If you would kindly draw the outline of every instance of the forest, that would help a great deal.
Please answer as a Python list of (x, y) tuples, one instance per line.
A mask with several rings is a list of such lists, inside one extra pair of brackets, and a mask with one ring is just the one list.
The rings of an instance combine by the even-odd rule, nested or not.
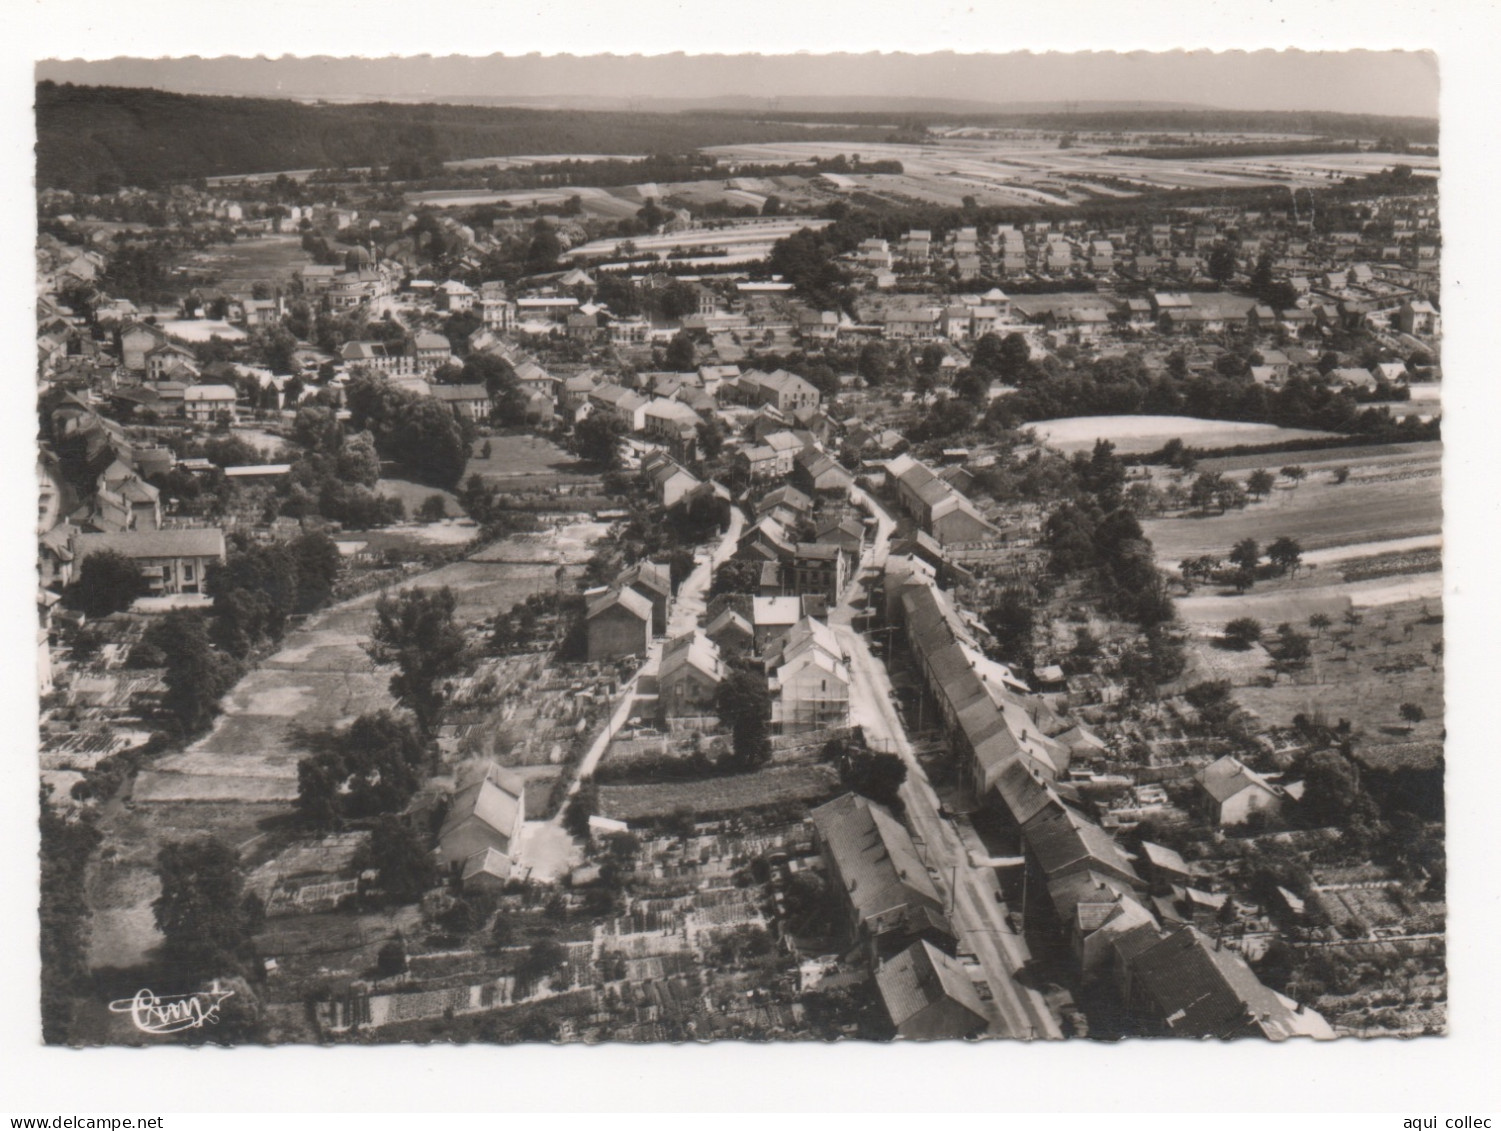
[[(790, 127), (754, 119), (691, 113), (676, 114), (498, 108), (437, 104), (308, 105), (287, 100), (188, 95), (146, 89), (84, 86), (43, 81), (36, 87), (37, 187), (108, 193), (125, 184), (148, 188), (210, 176), (371, 165), (538, 153), (635, 154), (690, 151), (705, 146), (785, 140)], [(795, 131), (800, 140), (884, 141), (890, 130), (843, 126)]]

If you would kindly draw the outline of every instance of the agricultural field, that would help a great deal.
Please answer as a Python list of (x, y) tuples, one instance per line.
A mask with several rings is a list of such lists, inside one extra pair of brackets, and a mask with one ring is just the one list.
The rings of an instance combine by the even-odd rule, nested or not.
[(690, 812), (702, 819), (736, 811), (792, 803), (812, 804), (833, 796), (840, 790), (837, 774), (828, 766), (793, 766), (764, 769), (755, 772), (691, 782), (669, 782), (634, 785), (602, 785), (598, 787), (600, 811), (603, 816), (626, 821), (667, 817), (678, 811)]
[[(1170, 569), (1186, 558), (1209, 554), (1223, 558), (1240, 539), (1255, 538), (1262, 546), (1283, 535), (1297, 539), (1306, 553), (1348, 547), (1372, 554), (1434, 545), (1443, 528), (1439, 444), (1365, 449), (1343, 449), (1237, 458), (1238, 470), (1226, 473), (1243, 481), (1251, 468), (1263, 466), (1275, 474), (1280, 467), (1295, 463), (1308, 469), (1308, 477), (1295, 487), (1282, 478), (1268, 499), (1251, 503), (1244, 509), (1204, 516), (1191, 513), (1145, 521), (1142, 528), (1155, 547), (1159, 562)], [(1349, 470), (1348, 481), (1339, 484), (1329, 469), (1331, 463)], [(1319, 566), (1321, 559), (1310, 554), (1309, 563)], [(1182, 479), (1184, 487), (1192, 481), (1190, 474)], [(1361, 456), (1367, 450), (1380, 454)]]
[(1043, 443), (1065, 453), (1090, 450), (1099, 439), (1111, 442), (1120, 454), (1141, 454), (1158, 450), (1169, 440), (1177, 438), (1194, 448), (1213, 448), (1327, 438), (1332, 434), (1303, 429), (1285, 428), (1269, 424), (1210, 420), (1181, 416), (1152, 416), (1120, 415), (1061, 418), (1035, 422), (1029, 425)]
[[(1070, 148), (1060, 148), (1056, 135), (1018, 133), (1000, 139), (951, 136), (923, 145), (799, 141), (709, 147), (704, 151), (725, 159), (751, 162), (786, 163), (858, 153), (863, 160), (896, 160), (903, 163), (903, 175), (850, 173), (850, 178), (866, 193), (923, 200), (958, 207), (964, 195), (973, 195), (983, 204), (1076, 204), (1101, 195), (1122, 195), (1119, 181), (1143, 191), (1277, 185), (1294, 187), (1327, 185), (1332, 179), (1367, 175), (1406, 162), (1419, 175), (1436, 175), (1439, 159), (1382, 153), (1338, 153), (1256, 158), (1194, 158), (1168, 159), (1107, 155), (1107, 150), (1118, 147), (1118, 140), (1106, 145), (1084, 140)], [(1113, 188), (1090, 183), (1094, 176), (1111, 177)]]

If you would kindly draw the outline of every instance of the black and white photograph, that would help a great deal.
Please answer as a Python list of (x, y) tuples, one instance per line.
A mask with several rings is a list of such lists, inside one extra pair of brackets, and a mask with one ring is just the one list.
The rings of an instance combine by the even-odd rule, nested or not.
[(922, 1041), (1391, 1040), (1447, 1033), (1443, 507), (1444, 320), (1438, 56), (1416, 51), (1198, 53), (38, 59), (35, 66), (36, 662), (39, 678), (41, 1040), (64, 1046)]

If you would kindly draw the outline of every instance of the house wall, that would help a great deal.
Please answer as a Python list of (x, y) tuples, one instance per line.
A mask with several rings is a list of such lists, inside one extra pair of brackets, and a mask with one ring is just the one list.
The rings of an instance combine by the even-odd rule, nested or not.
[(494, 848), (509, 855), (511, 838), (495, 829), (477, 817), (470, 817), (452, 830), (440, 842), (440, 853), (446, 866), (461, 863), (474, 854), (487, 848)]
[(707, 675), (695, 668), (685, 666), (679, 669), (659, 684), (659, 703), (661, 712), (665, 717), (696, 716), (713, 713), (713, 706), (719, 685)]
[(589, 658), (591, 662), (612, 660), (631, 655), (644, 656), (650, 644), (650, 624), (620, 606), (616, 606), (588, 620)]
[(849, 716), (849, 686), (816, 665), (809, 665), (789, 675), (782, 684), (778, 702), (778, 720), (784, 733), (847, 725)]
[(984, 522), (961, 510), (955, 510), (936, 519), (931, 525), (930, 533), (942, 544), (988, 541), (996, 538), (996, 532)]
[(1243, 824), (1256, 811), (1267, 810), (1273, 812), (1280, 808), (1280, 799), (1274, 795), (1252, 785), (1223, 802), (1219, 808), (1219, 823), (1223, 825)]

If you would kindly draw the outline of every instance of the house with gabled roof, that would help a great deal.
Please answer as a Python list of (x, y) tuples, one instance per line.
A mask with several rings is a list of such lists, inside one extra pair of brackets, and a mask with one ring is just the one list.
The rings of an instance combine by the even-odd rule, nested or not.
[(754, 629), (750, 622), (732, 608), (727, 607), (711, 620), (706, 629), (706, 633), (722, 650), (748, 651), (754, 646)]
[(611, 661), (628, 656), (646, 656), (652, 636), (653, 614), (652, 600), (631, 588), (613, 588), (594, 598), (587, 606), (586, 617), (588, 640), (588, 657), (591, 662)]
[(615, 584), (620, 587), (633, 589), (651, 602), (653, 634), (659, 634), (666, 631), (668, 606), (672, 595), (671, 573), (668, 565), (643, 559), (630, 567), (621, 574)]
[(1280, 1041), (1298, 1035), (1330, 1040), (1335, 1034), (1322, 1016), (1265, 986), (1240, 956), (1192, 926), (1184, 925), (1170, 931), (1129, 957), (1124, 999), (1143, 1030), (1148, 1034), (1224, 1039), (1254, 1035)]
[(726, 674), (717, 643), (702, 630), (696, 629), (666, 642), (664, 647), (658, 677), (659, 694), (658, 707), (662, 718), (713, 715), (716, 695)]
[(439, 833), (439, 853), (446, 866), (458, 869), (477, 854), (491, 849), (513, 859), (518, 846), (525, 817), (524, 791), (520, 782), (491, 762), (476, 780), (469, 783), (455, 794)]
[(1225, 755), (1194, 775), (1194, 781), (1199, 787), (1202, 807), (1209, 818), (1219, 825), (1236, 825), (1244, 823), (1255, 812), (1274, 814), (1280, 809), (1286, 796), (1283, 789), (1247, 767), (1232, 756)]
[(988, 1013), (972, 981), (960, 963), (925, 940), (919, 940), (880, 965), (875, 974), (877, 990), (899, 1037), (909, 1040), (953, 1040), (978, 1036), (989, 1027)]
[(865, 950), (873, 958), (892, 956), (918, 940), (926, 940), (942, 947), (953, 947), (954, 934), (943, 909), (943, 901), (907, 830), (882, 805), (850, 792), (811, 811), (810, 816), (831, 887), (837, 894), (846, 917), (846, 937), (852, 948)]

